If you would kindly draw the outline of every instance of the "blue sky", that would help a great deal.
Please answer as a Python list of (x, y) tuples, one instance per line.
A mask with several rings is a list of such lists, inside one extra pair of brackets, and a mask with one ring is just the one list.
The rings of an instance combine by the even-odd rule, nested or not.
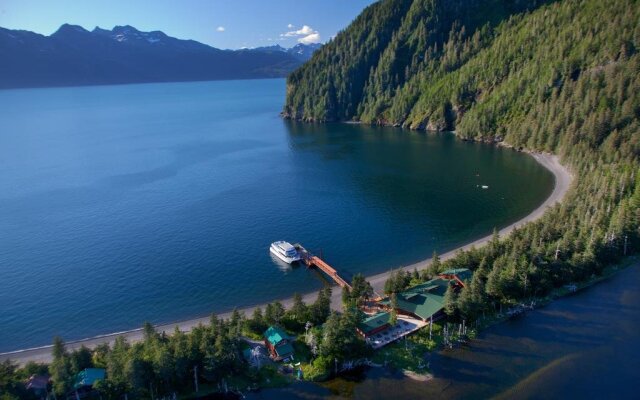
[(193, 39), (220, 48), (232, 48), (265, 46), (275, 44), (290, 47), (300, 42), (324, 42), (344, 28), (368, 5), (375, 0), (187, 0), (179, 1), (159, 0), (151, 1), (129, 0), (90, 1), (80, 0), (0, 0), (0, 27), (12, 29), (24, 29), (48, 35), (64, 23), (80, 25), (90, 30), (97, 26), (110, 30), (114, 25), (131, 25), (143, 31), (160, 30), (171, 36), (186, 39)]

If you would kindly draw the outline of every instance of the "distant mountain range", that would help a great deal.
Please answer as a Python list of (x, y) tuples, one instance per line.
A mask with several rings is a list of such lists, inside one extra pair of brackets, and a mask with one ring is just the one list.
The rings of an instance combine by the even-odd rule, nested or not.
[(323, 45), (319, 43), (315, 44), (303, 44), (301, 43), (287, 49), (277, 44), (275, 45), (251, 49), (252, 51), (275, 52), (283, 52), (289, 54), (298, 59), (304, 62), (310, 59), (314, 52), (319, 49)]
[(0, 28), (0, 88), (63, 86), (130, 83), (211, 80), (283, 77), (309, 59), (321, 44), (299, 44), (289, 49), (277, 45), (252, 49), (230, 50), (221, 50), (196, 41), (176, 39), (160, 31), (142, 32), (131, 26), (116, 26), (111, 31), (97, 27), (91, 32), (79, 26), (64, 24), (53, 35), (47, 36), (28, 31)]

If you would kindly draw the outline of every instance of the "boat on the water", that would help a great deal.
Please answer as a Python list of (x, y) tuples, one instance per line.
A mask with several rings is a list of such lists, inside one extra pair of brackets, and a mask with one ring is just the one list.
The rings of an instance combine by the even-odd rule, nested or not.
[(295, 247), (289, 243), (285, 241), (277, 241), (272, 243), (270, 247), (270, 252), (285, 262), (290, 264), (300, 260), (300, 255)]

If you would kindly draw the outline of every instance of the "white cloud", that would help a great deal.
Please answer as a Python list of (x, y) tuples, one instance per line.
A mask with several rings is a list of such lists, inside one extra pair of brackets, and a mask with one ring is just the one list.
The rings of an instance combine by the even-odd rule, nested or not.
[(310, 26), (306, 25), (305, 25), (299, 30), (295, 31), (296, 34), (301, 35), (309, 35), (317, 32), (313, 30)]
[[(280, 39), (284, 38), (297, 37), (297, 42), (305, 44), (318, 43), (321, 41), (321, 37), (318, 31), (307, 25), (303, 25), (300, 29), (296, 30), (292, 30), (285, 33), (280, 34)], [(288, 26), (291, 30), (294, 25), (290, 24)]]
[(303, 36), (307, 36), (314, 33), (319, 33), (308, 25), (304, 25), (301, 29), (297, 30), (289, 31), (285, 33), (280, 35), (282, 37), (290, 37)]
[(223, 26), (218, 26), (216, 29), (217, 32), (223, 32), (225, 31), (225, 27)]
[(287, 28), (292, 29), (294, 28), (294, 25), (293, 24), (289, 24), (288, 23)]
[(303, 37), (298, 39), (299, 44), (300, 43), (305, 44), (319, 43), (321, 40), (320, 33), (316, 32)]

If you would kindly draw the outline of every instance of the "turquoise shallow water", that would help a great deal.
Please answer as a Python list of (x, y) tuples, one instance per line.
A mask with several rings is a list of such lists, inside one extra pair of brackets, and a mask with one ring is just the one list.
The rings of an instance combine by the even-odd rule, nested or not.
[(48, 344), (54, 334), (69, 340), (138, 327), (146, 320), (156, 323), (176, 321), (317, 289), (327, 283), (321, 275), (301, 268), (286, 268), (272, 259), (267, 249), (272, 241), (283, 239), (322, 251), (325, 259), (342, 272), (371, 274), (423, 259), (435, 249), (442, 252), (508, 224), (532, 211), (552, 190), (553, 176), (527, 155), (491, 146), (458, 141), (450, 134), (430, 134), (343, 124), (310, 125), (284, 121), (277, 116), (284, 99), (284, 80), (268, 80), (178, 83), (0, 91), (0, 339), (0, 351)]

